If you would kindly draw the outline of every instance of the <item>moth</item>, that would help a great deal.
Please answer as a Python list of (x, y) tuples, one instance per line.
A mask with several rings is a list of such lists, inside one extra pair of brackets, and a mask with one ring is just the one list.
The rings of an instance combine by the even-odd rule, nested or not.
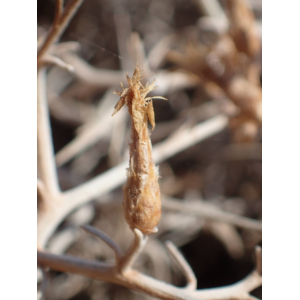
[(115, 107), (113, 115), (115, 114), (126, 104), (132, 120), (131, 135), (131, 142), (129, 146), (130, 155), (129, 166), (127, 170), (127, 181), (123, 188), (123, 203), (124, 215), (127, 222), (132, 230), (136, 228), (146, 234), (150, 234), (157, 231), (156, 227), (160, 220), (161, 216), (161, 198), (158, 180), (159, 176), (158, 167), (154, 164), (152, 156), (152, 146), (148, 126), (148, 119), (152, 127), (152, 131), (155, 126), (155, 116), (153, 106), (153, 99), (159, 99), (168, 100), (162, 96), (146, 97), (149, 92), (157, 88), (155, 85), (155, 80), (149, 85), (143, 86), (141, 82), (142, 75), (137, 65), (131, 78), (127, 75), (128, 88), (124, 88), (121, 82), (122, 91), (113, 92), (121, 97)]

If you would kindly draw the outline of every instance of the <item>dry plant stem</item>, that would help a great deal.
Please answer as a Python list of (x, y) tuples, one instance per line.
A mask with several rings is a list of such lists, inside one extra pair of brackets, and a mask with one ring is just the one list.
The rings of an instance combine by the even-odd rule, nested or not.
[(64, 1), (62, 0), (56, 0), (55, 14), (54, 19), (53, 25), (54, 27), (57, 26), (60, 20), (61, 14), (62, 16)]
[(261, 286), (262, 282), (261, 275), (255, 270), (246, 277), (246, 278), (236, 283), (229, 286), (204, 290), (199, 290), (193, 293), (193, 296), (197, 297), (201, 297), (203, 299), (215, 299), (213, 300), (222, 299), (241, 299), (246, 300), (254, 298), (248, 294), (250, 292), (260, 286)]
[(244, 254), (245, 250), (242, 238), (240, 234), (235, 226), (228, 223), (227, 223), (215, 221), (213, 222), (207, 222), (206, 225), (209, 229), (209, 230), (217, 239), (221, 241), (232, 258), (236, 259), (241, 258)]
[(116, 266), (119, 272), (123, 274), (130, 270), (139, 255), (142, 251), (148, 239), (148, 236), (144, 236), (142, 232), (138, 229), (134, 229), (134, 236), (135, 234), (134, 240), (130, 248), (124, 256), (122, 251), (118, 245), (109, 237), (105, 233), (94, 227), (88, 225), (84, 225), (80, 227), (87, 232), (91, 234), (96, 236), (102, 240), (115, 252), (116, 260)]
[(174, 43), (176, 39), (177, 35), (175, 34), (171, 34), (164, 37), (157, 43), (153, 47), (149, 52), (147, 62), (153, 71), (156, 71), (164, 59), (165, 56), (168, 52), (171, 47)]
[(78, 132), (76, 137), (56, 154), (56, 160), (57, 166), (61, 166), (69, 161), (85, 150), (90, 147), (94, 144), (109, 132), (111, 125), (114, 121), (110, 116), (110, 112), (113, 108), (113, 99), (112, 90), (109, 89), (100, 103), (106, 102), (111, 100), (111, 104), (104, 108), (100, 106), (100, 111), (98, 111), (97, 116), (83, 126), (79, 128)]
[(91, 66), (85, 61), (73, 53), (66, 53), (61, 56), (65, 62), (73, 66), (75, 70), (74, 74), (76, 77), (84, 82), (97, 86), (105, 88), (106, 87), (110, 87), (119, 84), (123, 80), (124, 76), (123, 72), (118, 71), (99, 69)]
[[(228, 117), (222, 114), (200, 123), (193, 127), (189, 128), (180, 129), (172, 134), (169, 138), (162, 142), (155, 145), (153, 149), (153, 158), (156, 163), (160, 162), (190, 147), (211, 136), (216, 134), (226, 128), (228, 121)], [(180, 143), (177, 142), (180, 141)]]
[(111, 117), (108, 115), (101, 118), (94, 120), (89, 128), (84, 129), (68, 144), (56, 154), (56, 162), (59, 167), (63, 165), (94, 144), (110, 131), (110, 129), (112, 122)]
[(52, 45), (50, 48), (49, 52), (54, 53), (56, 54), (54, 55), (61, 55), (67, 52), (75, 52), (80, 50), (81, 49), (81, 45), (77, 42), (73, 41), (69, 41), (67, 42), (61, 42), (57, 44)]
[(45, 188), (45, 192), (51, 197), (55, 197), (59, 192), (59, 186), (56, 171), (54, 156), (53, 146), (51, 138), (51, 130), (47, 100), (46, 89), (46, 68), (42, 68), (38, 71), (37, 88), (38, 86), (37, 96), (38, 94), (37, 109), (37, 127), (38, 149), (38, 163), (41, 180)]
[[(126, 264), (120, 263), (121, 267), (117, 264), (113, 266), (105, 263), (94, 262), (69, 256), (59, 256), (37, 251), (38, 263), (43, 266), (59, 271), (80, 274), (90, 278), (118, 284), (134, 290), (140, 291), (155, 297), (162, 299), (248, 299), (252, 298), (247, 294), (254, 289), (261, 285), (261, 251), (260, 247), (256, 247), (256, 269), (244, 279), (237, 283), (226, 287), (203, 290), (191, 291), (179, 288), (144, 275), (130, 268), (134, 260), (140, 252), (144, 244), (144, 239), (143, 235), (140, 231), (135, 230), (136, 237), (132, 247), (124, 257), (124, 261), (131, 262)], [(128, 266), (124, 269), (124, 265)]]
[(117, 265), (123, 255), (122, 251), (118, 245), (104, 233), (96, 228), (88, 225), (84, 225), (80, 227), (85, 231), (101, 239), (102, 240), (114, 251), (116, 259)]
[(192, 214), (197, 215), (201, 217), (216, 221), (222, 222), (234, 225), (238, 227), (258, 231), (262, 231), (262, 222), (248, 218), (224, 211), (215, 206), (211, 204), (200, 202), (194, 205), (187, 205), (179, 201), (173, 200), (166, 196), (163, 200), (162, 204), (164, 208), (175, 210)]
[(70, 72), (73, 72), (74, 70), (73, 66), (70, 65), (65, 63), (64, 61), (59, 58), (52, 55), (46, 54), (43, 59), (44, 63), (54, 64), (55, 65)]
[(136, 229), (133, 230), (135, 236), (134, 241), (132, 245), (127, 254), (123, 258), (120, 265), (120, 271), (123, 275), (124, 274), (129, 271), (138, 257), (139, 255), (142, 251), (148, 239), (148, 236), (144, 236), (140, 230)]
[[(159, 95), (164, 95), (170, 92), (180, 91), (187, 88), (196, 87), (199, 85), (199, 78), (196, 76), (190, 73), (185, 72), (180, 70), (176, 71), (168, 72), (164, 70), (161, 70), (155, 74), (156, 81), (161, 83), (156, 91)], [(154, 77), (149, 79), (151, 80), (154, 78)]]
[(165, 244), (168, 250), (176, 262), (183, 273), (187, 281), (187, 286), (184, 288), (187, 290), (196, 290), (197, 286), (197, 280), (193, 271), (190, 266), (182, 255), (176, 247), (171, 241), (167, 241)]
[(85, 260), (70, 256), (64, 255), (60, 256), (38, 251), (37, 255), (38, 261), (42, 265), (50, 267), (51, 269), (63, 272), (68, 272), (82, 275), (94, 279), (118, 284), (131, 289), (144, 292), (152, 296), (168, 300), (194, 300), (199, 298), (189, 295), (174, 286), (156, 280), (133, 270), (126, 272), (126, 274), (115, 273), (115, 267), (104, 263)]
[(70, 0), (66, 6), (63, 12), (64, 13), (61, 13), (62, 7), (62, 2), (64, 1), (58, 0), (56, 2), (57, 7), (56, 9), (56, 13), (54, 23), (43, 45), (38, 52), (37, 61), (38, 68), (40, 67), (42, 63), (43, 57), (47, 52), (50, 46), (56, 42), (57, 42), (60, 37), (69, 23), (73, 16), (76, 12), (80, 5), (82, 4), (83, 0)]

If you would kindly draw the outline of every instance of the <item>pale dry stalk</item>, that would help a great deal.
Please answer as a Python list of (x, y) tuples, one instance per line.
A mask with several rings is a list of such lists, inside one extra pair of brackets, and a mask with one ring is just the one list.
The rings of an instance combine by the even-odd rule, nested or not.
[(44, 62), (43, 60), (45, 55), (53, 44), (57, 42), (66, 28), (79, 7), (82, 4), (83, 0), (70, 0), (63, 11), (63, 0), (56, 0), (56, 10), (54, 22), (52, 27), (44, 43), (39, 50), (37, 56), (37, 65), (39, 69), (42, 66)]
[(43, 266), (62, 272), (69, 272), (86, 276), (86, 277), (117, 284), (162, 299), (171, 300), (220, 299), (256, 299), (248, 293), (262, 284), (261, 271), (261, 247), (256, 247), (256, 268), (244, 279), (232, 285), (224, 287), (199, 290), (195, 290), (196, 286), (195, 277), (191, 269), (173, 244), (167, 243), (168, 248), (171, 252), (173, 257), (179, 265), (187, 279), (187, 286), (184, 288), (179, 288), (174, 286), (144, 275), (139, 272), (132, 269), (132, 265), (145, 245), (146, 237), (137, 229), (134, 230), (135, 238), (133, 243), (128, 252), (124, 256), (115, 242), (97, 229), (89, 226), (84, 226), (84, 229), (100, 238), (112, 248), (116, 255), (116, 262), (113, 264), (87, 260), (65, 255), (55, 255), (43, 252), (38, 252), (38, 263)]

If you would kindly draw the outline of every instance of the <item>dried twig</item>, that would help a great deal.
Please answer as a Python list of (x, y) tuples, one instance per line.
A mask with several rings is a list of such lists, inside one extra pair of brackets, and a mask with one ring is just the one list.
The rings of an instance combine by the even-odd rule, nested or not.
[(111, 117), (111, 112), (114, 106), (113, 99), (112, 89), (109, 89), (102, 99), (98, 108), (97, 116), (88, 122), (77, 130), (77, 135), (72, 141), (59, 151), (56, 155), (56, 160), (57, 166), (61, 166), (85, 150), (90, 147), (103, 137), (108, 134), (111, 128), (114, 121)]
[(38, 69), (42, 64), (44, 55), (45, 55), (52, 44), (56, 43), (68, 25), (70, 21), (83, 1), (84, 0), (70, 0), (66, 6), (63, 12), (62, 11), (62, 7), (63, 1), (61, 0), (57, 0), (56, 3), (56, 8), (55, 19), (52, 27), (42, 47), (39, 49), (37, 57), (37, 61)]
[(43, 58), (44, 63), (54, 64), (55, 65), (70, 72), (72, 72), (74, 71), (74, 67), (73, 66), (66, 63), (62, 60), (59, 58), (52, 55), (47, 54), (46, 56), (45, 54), (44, 60)]
[[(143, 235), (140, 231), (135, 230), (136, 238), (131, 248), (123, 257), (120, 262), (121, 269), (118, 264), (112, 265), (106, 263), (94, 262), (70, 256), (59, 256), (38, 251), (38, 264), (46, 266), (58, 271), (80, 274), (93, 279), (105, 281), (121, 285), (134, 290), (140, 291), (155, 297), (162, 299), (183, 299), (187, 300), (196, 299), (236, 299), (240, 298), (247, 299), (252, 299), (248, 293), (257, 287), (261, 285), (261, 252), (260, 247), (256, 248), (256, 269), (244, 279), (239, 282), (229, 286), (220, 288), (216, 288), (193, 291), (186, 289), (178, 288), (170, 284), (165, 283), (144, 275), (136, 271), (131, 269), (132, 263), (136, 256), (142, 249), (144, 245), (144, 239)], [(125, 261), (126, 268), (124, 270), (124, 262)]]
[[(156, 162), (160, 162), (164, 160), (168, 157), (170, 157), (181, 151), (188, 148), (205, 139), (216, 134), (226, 128), (228, 121), (227, 116), (220, 114), (210, 119), (200, 123), (193, 127), (188, 126), (184, 125), (178, 130), (171, 135), (164, 141), (160, 143), (156, 144), (153, 150), (153, 157)], [(180, 143), (177, 142), (180, 140)]]
[(234, 225), (238, 227), (243, 228), (259, 231), (262, 231), (262, 223), (259, 221), (241, 216), (232, 213), (226, 212), (215, 206), (209, 203), (199, 202), (192, 204), (186, 205), (182, 202), (174, 200), (169, 197), (164, 197), (162, 203), (164, 207), (172, 210), (176, 210), (200, 216), (207, 219), (228, 223)]
[(144, 236), (140, 230), (136, 229), (133, 230), (135, 236), (134, 241), (126, 256), (123, 257), (120, 266), (120, 272), (124, 274), (130, 270), (136, 260), (143, 249), (148, 239), (147, 235)]
[(73, 66), (75, 70), (74, 75), (82, 81), (98, 87), (109, 87), (117, 85), (121, 81), (123, 80), (124, 76), (123, 72), (118, 71), (99, 69), (92, 66), (75, 54), (73, 53), (66, 53), (61, 56), (65, 62)]
[(222, 242), (230, 256), (234, 258), (235, 259), (241, 258), (243, 255), (245, 251), (243, 241), (236, 227), (228, 223), (213, 221), (215, 222), (207, 222), (208, 224), (206, 225), (209, 229), (212, 234)]
[(41, 68), (38, 72), (38, 79), (37, 83), (38, 89), (38, 100), (37, 107), (38, 111), (37, 116), (38, 129), (37, 133), (38, 141), (38, 162), (40, 178), (42, 181), (46, 192), (51, 198), (57, 195), (59, 191), (59, 187), (57, 178), (55, 161), (54, 158), (54, 154), (51, 136), (51, 129), (49, 121), (49, 114), (47, 101), (46, 86), (46, 72), (45, 68)]
[(159, 67), (163, 60), (164, 60), (165, 56), (169, 50), (171, 45), (176, 41), (177, 36), (176, 34), (172, 34), (162, 38), (161, 40), (157, 42), (155, 46), (149, 51), (148, 59), (148, 63), (151, 68), (151, 69), (155, 71)]
[(183, 256), (178, 250), (174, 244), (170, 241), (165, 242), (167, 248), (174, 259), (177, 263), (184, 275), (187, 281), (187, 286), (184, 288), (187, 290), (196, 290), (197, 286), (197, 280), (193, 271)]
[(123, 255), (122, 251), (118, 245), (104, 233), (96, 228), (88, 225), (84, 225), (80, 227), (87, 232), (99, 238), (105, 242), (114, 252), (115, 254), (117, 264)]

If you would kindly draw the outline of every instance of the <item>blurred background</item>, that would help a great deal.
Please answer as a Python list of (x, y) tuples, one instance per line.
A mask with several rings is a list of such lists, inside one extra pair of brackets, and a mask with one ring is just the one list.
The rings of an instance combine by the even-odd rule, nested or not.
[[(61, 189), (66, 190), (79, 185), (128, 160), (128, 144), (130, 140), (130, 121), (128, 112), (125, 108), (112, 118), (113, 109), (119, 97), (111, 93), (120, 88), (120, 81), (127, 87), (126, 72), (131, 76), (137, 61), (144, 74), (143, 84), (156, 79), (157, 90), (149, 94), (166, 97), (168, 101), (154, 100), (156, 126), (151, 135), (153, 147), (160, 146), (166, 157), (159, 164), (163, 211), (158, 233), (151, 235), (148, 243), (134, 268), (159, 279), (182, 287), (185, 283), (184, 277), (166, 251), (164, 242), (170, 240), (180, 249), (191, 266), (198, 280), (198, 288), (208, 288), (231, 284), (245, 277), (254, 268), (253, 253), (254, 246), (261, 243), (261, 229), (211, 216), (217, 212), (233, 214), (261, 221), (261, 34), (261, 0), (164, 0), (126, 0), (122, 1), (94, 0), (85, 0), (61, 38), (60, 43), (71, 42), (67, 51), (58, 51), (57, 56), (74, 67), (76, 71), (72, 72), (53, 66), (48, 69), (47, 93), (51, 119), (52, 132)], [(113, 260), (113, 253), (105, 244), (77, 229), (80, 224), (89, 223), (105, 232), (125, 250), (130, 244), (132, 233), (125, 222), (122, 210), (122, 186), (93, 199), (67, 217), (49, 241), (48, 247), (54, 253), (64, 253), (96, 260), (108, 261)], [(44, 299), (146, 299), (151, 297), (110, 284), (96, 281), (77, 275), (50, 272), (51, 279)], [(43, 38), (51, 26), (55, 10), (55, 0), (38, 0), (38, 40)], [(214, 124), (206, 138), (189, 137), (191, 142), (178, 151), (176, 147), (193, 130), (201, 130), (206, 121)], [(261, 298), (261, 287), (251, 294)], [(208, 216), (202, 213), (207, 210)]]

